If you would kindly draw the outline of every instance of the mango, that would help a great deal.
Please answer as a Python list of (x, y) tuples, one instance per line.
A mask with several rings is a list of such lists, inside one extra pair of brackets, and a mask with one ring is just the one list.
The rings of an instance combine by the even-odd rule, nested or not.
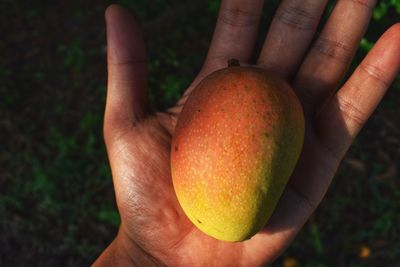
[(184, 212), (194, 225), (204, 233), (217, 239), (232, 242), (242, 241), (250, 238), (262, 229), (272, 214), (294, 169), (301, 152), (304, 138), (304, 118), (301, 105), (291, 88), (284, 80), (260, 68), (232, 65), (217, 71), (202, 80), (190, 95), (179, 116), (171, 146), (171, 172), (174, 189), (178, 200)]

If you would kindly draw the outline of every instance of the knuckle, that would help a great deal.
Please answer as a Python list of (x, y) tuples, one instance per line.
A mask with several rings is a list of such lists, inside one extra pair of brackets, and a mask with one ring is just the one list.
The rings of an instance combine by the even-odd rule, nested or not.
[(366, 118), (368, 117), (367, 114), (358, 107), (353, 103), (340, 96), (338, 96), (338, 107), (342, 115), (343, 116), (352, 123), (354, 123), (357, 127), (361, 127), (365, 122)]
[(222, 9), (220, 14), (219, 16), (219, 20), (226, 24), (227, 24), (234, 27), (247, 27), (257, 25), (261, 16), (260, 14), (256, 14), (239, 9)]
[(299, 204), (302, 204), (308, 209), (310, 213), (312, 212), (318, 207), (319, 203), (319, 202), (315, 200), (310, 198), (295, 187), (290, 184), (289, 184), (286, 190), (289, 190), (291, 194), (292, 194), (296, 197), (299, 202)]
[(389, 78), (387, 76), (386, 72), (381, 68), (371, 64), (365, 63), (361, 63), (359, 67), (360, 67), (360, 70), (367, 74), (368, 77), (374, 81), (377, 86), (382, 87), (387, 87), (391, 84), (388, 82)]
[(360, 6), (360, 7), (370, 9), (368, 10), (372, 11), (375, 5), (376, 1), (377, 0), (346, 0), (349, 1)]
[(115, 116), (111, 116), (107, 115), (109, 116), (105, 116), (103, 126), (103, 138), (107, 147), (110, 147), (121, 141), (124, 141), (125, 137), (130, 133), (134, 132), (138, 130), (137, 123), (138, 122), (134, 121), (127, 120), (123, 118)]
[(314, 51), (322, 55), (342, 62), (347, 63), (348, 63), (352, 56), (353, 52), (353, 50), (349, 45), (342, 41), (333, 40), (325, 37), (320, 37), (316, 42), (313, 47)]
[(120, 67), (131, 66), (141, 64), (147, 64), (147, 58), (143, 57), (129, 57), (125, 58), (117, 60), (111, 60), (111, 58), (108, 62), (109, 65), (114, 66)]
[(287, 25), (290, 27), (298, 29), (307, 30), (311, 30), (314, 28), (316, 21), (315, 17), (308, 11), (306, 9), (298, 7), (287, 7), (283, 6), (278, 10), (277, 15), (277, 20), (282, 23)]

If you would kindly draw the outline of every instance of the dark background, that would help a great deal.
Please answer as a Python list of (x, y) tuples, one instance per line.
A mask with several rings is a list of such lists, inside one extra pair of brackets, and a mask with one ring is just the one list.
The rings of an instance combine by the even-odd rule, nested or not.
[[(115, 236), (120, 220), (115, 207), (113, 187), (102, 138), (102, 120), (106, 86), (106, 50), (103, 14), (110, 1), (24, 1), (0, 0), (0, 118), (0, 266), (85, 266), (91, 263)], [(291, 246), (273, 265), (289, 267), (299, 266), (314, 267), (337, 266), (400, 266), (400, 174), (400, 83), (398, 78), (379, 107), (352, 146), (323, 202)], [(143, 27), (150, 59), (150, 97), (156, 108), (162, 109), (174, 103), (199, 69), (206, 54), (216, 19), (219, 1), (213, 0), (204, 1), (126, 0), (119, 1), (135, 11)], [(380, 35), (394, 22), (399, 21), (400, 0), (379, 1), (365, 39), (361, 43), (352, 68), (357, 65)], [(266, 1), (260, 36), (260, 44), (279, 1)]]

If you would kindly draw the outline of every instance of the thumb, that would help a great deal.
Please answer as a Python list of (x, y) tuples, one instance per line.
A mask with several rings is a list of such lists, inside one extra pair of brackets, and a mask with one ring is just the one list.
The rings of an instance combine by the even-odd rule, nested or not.
[(132, 126), (135, 122), (144, 118), (148, 110), (146, 57), (144, 42), (139, 26), (131, 13), (123, 7), (116, 5), (112, 5), (107, 8), (105, 13), (107, 37), (107, 55), (108, 77), (106, 105), (104, 121), (104, 133), (106, 141), (118, 131), (126, 128)]

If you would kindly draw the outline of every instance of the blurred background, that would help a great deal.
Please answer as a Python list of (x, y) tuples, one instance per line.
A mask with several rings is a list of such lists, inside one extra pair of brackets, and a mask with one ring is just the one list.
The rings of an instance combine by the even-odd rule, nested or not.
[[(110, 1), (49, 1), (0, 0), (0, 39), (0, 266), (88, 266), (112, 240), (119, 224), (119, 216), (115, 206), (113, 187), (102, 138), (102, 121), (106, 87), (106, 50), (103, 14)], [(351, 148), (322, 204), (287, 251), (271, 266), (297, 267), (358, 266), (400, 266), (400, 82), (398, 78)], [(167, 0), (123, 0), (118, 2), (134, 10), (142, 24), (149, 54), (149, 80), (151, 101), (159, 110), (174, 103), (199, 70), (208, 48), (218, 11), (219, 0), (188, 1)], [(351, 68), (357, 65), (384, 31), (400, 19), (400, 0), (385, 0), (377, 2), (372, 21)], [(258, 49), (279, 1), (267, 0), (258, 43)], [(325, 19), (334, 3), (331, 0)]]

